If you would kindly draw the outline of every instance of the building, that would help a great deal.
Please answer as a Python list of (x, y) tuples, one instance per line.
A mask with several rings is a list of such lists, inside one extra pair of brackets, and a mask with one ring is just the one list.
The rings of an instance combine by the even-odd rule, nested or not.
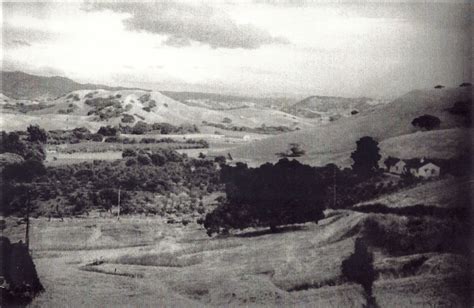
[(423, 159), (417, 159), (413, 159), (407, 160), (406, 165), (407, 172), (411, 173), (413, 176), (418, 177), (425, 179), (439, 177), (440, 175), (441, 168), (436, 164), (433, 161), (422, 158)]
[(386, 170), (390, 173), (394, 174), (401, 175), (406, 172), (406, 162), (403, 160), (393, 157), (389, 156), (384, 162), (386, 166)]

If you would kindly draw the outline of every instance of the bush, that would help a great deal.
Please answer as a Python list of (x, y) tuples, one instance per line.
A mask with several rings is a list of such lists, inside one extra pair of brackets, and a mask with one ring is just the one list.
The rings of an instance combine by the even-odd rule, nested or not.
[(125, 149), (122, 153), (122, 156), (123, 158), (128, 157), (136, 157), (137, 155), (136, 151), (130, 148)]
[(103, 127), (100, 127), (97, 133), (102, 135), (105, 136), (117, 136), (119, 132), (117, 128), (116, 127), (106, 126), (107, 127), (101, 126)]
[(300, 144), (296, 143), (291, 143), (289, 146), (288, 151), (275, 154), (281, 157), (299, 157), (304, 155), (305, 154), (305, 150), (303, 149), (302, 148)]
[(148, 124), (142, 121), (140, 121), (136, 123), (132, 130), (132, 134), (139, 134), (139, 135), (147, 133), (149, 131), (149, 127)]
[(121, 122), (124, 123), (133, 123), (135, 120), (134, 116), (129, 114), (123, 114), (122, 117)]
[(104, 137), (102, 137), (104, 136), (98, 133), (94, 134), (92, 134), (90, 139), (95, 142), (102, 142)]
[(146, 154), (140, 154), (137, 156), (137, 160), (140, 164), (144, 165), (148, 165), (151, 164), (152, 161), (151, 161), (150, 157)]
[(47, 143), (48, 136), (45, 130), (40, 128), (38, 125), (29, 125), (27, 129), (28, 135), (28, 141), (33, 142), (39, 142), (45, 144)]

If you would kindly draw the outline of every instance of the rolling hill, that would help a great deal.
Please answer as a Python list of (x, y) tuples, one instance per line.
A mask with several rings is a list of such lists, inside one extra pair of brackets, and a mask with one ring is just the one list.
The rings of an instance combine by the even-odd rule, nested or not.
[(302, 117), (309, 118), (326, 118), (328, 121), (336, 119), (340, 117), (345, 117), (362, 112), (364, 112), (375, 108), (379, 105), (386, 103), (384, 100), (377, 100), (365, 97), (357, 98), (334, 97), (328, 96), (311, 96), (292, 105), (284, 107), (281, 110), (288, 113)]
[[(307, 153), (298, 159), (305, 162), (318, 165), (333, 162), (337, 162), (347, 166), (349, 154), (354, 148), (357, 140), (364, 136), (371, 136), (383, 144), (383, 140), (403, 136), (404, 149), (419, 148), (424, 148), (426, 152), (418, 151), (416, 155), (435, 156), (444, 155), (444, 153), (436, 153), (432, 150), (449, 141), (443, 138), (444, 134), (449, 134), (450, 138), (457, 138), (461, 140), (458, 144), (468, 144), (467, 140), (463, 139), (470, 135), (463, 129), (454, 130), (448, 133), (444, 130), (462, 126), (460, 118), (449, 113), (445, 109), (451, 107), (455, 101), (466, 101), (470, 99), (471, 93), (470, 87), (421, 90), (412, 91), (366, 115), (362, 114), (351, 117), (303, 131), (294, 132), (253, 142), (229, 151), (235, 159), (248, 162), (258, 163), (278, 160), (276, 153), (285, 151), (290, 143), (300, 143)], [(419, 133), (415, 136), (409, 136), (417, 131), (411, 124), (412, 119), (428, 113), (437, 117), (442, 121), (439, 130)]]
[(115, 90), (128, 89), (123, 87), (112, 87), (103, 85), (89, 84), (80, 84), (68, 78), (56, 76), (52, 77), (48, 77), (33, 75), (17, 71), (12, 72), (2, 71), (1, 73), (1, 88), (0, 92), (9, 97), (15, 99), (42, 100), (53, 100), (72, 91), (84, 89), (96, 89)]
[[(62, 96), (53, 101), (49, 102), (50, 107), (29, 112), (27, 121), (22, 120), (23, 114), (8, 114), (9, 122), (3, 121), (2, 125), (4, 130), (23, 129), (28, 122), (38, 124), (48, 129), (57, 129), (66, 127), (73, 128), (78, 126), (93, 127), (104, 125), (117, 125), (121, 123), (124, 116), (133, 119), (126, 123), (132, 125), (140, 120), (148, 123), (165, 122), (175, 125), (188, 123), (202, 126), (206, 123), (221, 124), (225, 121), (232, 123), (232, 125), (253, 128), (264, 126), (284, 126), (294, 129), (304, 129), (314, 126), (311, 120), (297, 117), (278, 110), (253, 106), (224, 110), (216, 110), (203, 107), (192, 106), (175, 100), (156, 91), (134, 90), (117, 90), (113, 91), (100, 89), (101, 90), (77, 90)], [(18, 116), (18, 120), (10, 121)]]

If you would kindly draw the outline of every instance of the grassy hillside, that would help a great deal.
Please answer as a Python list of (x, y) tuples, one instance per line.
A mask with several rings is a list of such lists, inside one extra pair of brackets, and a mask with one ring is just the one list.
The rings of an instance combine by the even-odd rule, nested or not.
[[(407, 142), (403, 150), (423, 146), (429, 149), (443, 146), (449, 140), (438, 140), (443, 134), (447, 134), (463, 143), (463, 138), (467, 136), (464, 130), (454, 130), (447, 132), (436, 131), (414, 135), (414, 137), (406, 137), (417, 131), (410, 123), (413, 119), (424, 114), (430, 114), (438, 117), (441, 121), (440, 130), (461, 126), (462, 120), (444, 110), (452, 106), (454, 102), (469, 99), (472, 90), (468, 87), (460, 88), (421, 90), (412, 91), (367, 115), (359, 115), (316, 127), (312, 129), (285, 134), (280, 136), (254, 142), (235, 149), (231, 153), (233, 157), (241, 160), (261, 162), (278, 160), (274, 153), (285, 151), (290, 143), (300, 143), (306, 151), (306, 155), (301, 157), (302, 161), (317, 164), (343, 160), (355, 147), (355, 142), (363, 136), (371, 136), (381, 142), (390, 138), (406, 135), (401, 141)], [(422, 134), (426, 134), (429, 138), (424, 139)], [(401, 140), (391, 140), (395, 143)], [(409, 142), (420, 142), (415, 144)], [(429, 142), (423, 142), (429, 139)]]
[[(298, 127), (302, 129), (314, 126), (310, 120), (297, 117), (280, 111), (267, 108), (253, 107), (225, 110), (214, 110), (207, 108), (191, 106), (172, 99), (158, 92), (151, 92), (139, 90), (124, 90), (118, 91), (96, 90), (81, 90), (72, 92), (57, 99), (53, 102), (54, 106), (30, 113), (30, 115), (43, 116), (48, 115), (66, 114), (71, 117), (80, 117), (85, 122), (102, 122), (108, 124), (117, 125), (121, 123), (123, 115), (133, 116), (133, 121), (127, 125), (133, 125), (140, 120), (148, 123), (165, 122), (175, 125), (189, 123), (201, 126), (204, 121), (211, 123), (223, 123), (224, 119), (236, 126), (243, 126), (253, 128), (263, 126), (286, 126), (294, 129)], [(104, 108), (95, 105), (104, 104)]]
[(473, 191), (473, 183), (467, 178), (451, 178), (433, 182), (431, 182), (406, 189), (365, 202), (355, 205), (358, 206), (366, 204), (380, 203), (390, 207), (407, 207), (416, 205), (421, 203), (428, 205), (446, 208), (452, 208), (465, 206), (469, 206), (470, 202), (469, 197), (470, 192)]
[(329, 97), (331, 96), (311, 96), (292, 105), (284, 107), (281, 110), (289, 113), (295, 115), (308, 118), (334, 117), (341, 116), (350, 116), (352, 111), (356, 111), (358, 113), (372, 109), (381, 104), (385, 103), (385, 101), (372, 99), (363, 97), (359, 98)]
[[(233, 236), (209, 239), (198, 225), (192, 224), (187, 226), (169, 225), (154, 217), (122, 217), (120, 221), (109, 218), (92, 217), (61, 222), (57, 220), (32, 219), (31, 246), (40, 278), (47, 291), (34, 300), (33, 306), (57, 307), (70, 305), (79, 306), (142, 306), (153, 302), (165, 307), (289, 306), (362, 307), (365, 301), (361, 285), (348, 282), (341, 270), (341, 262), (354, 252), (354, 241), (368, 220), (376, 220), (390, 228), (405, 226), (408, 218), (341, 211), (336, 211), (318, 223), (285, 229), (275, 234), (252, 230)], [(374, 286), (374, 292), (378, 304), (383, 307), (400, 306), (405, 307), (439, 305), (461, 307), (468, 289), (461, 279), (466, 260), (462, 255), (431, 252), (395, 257), (376, 252), (374, 266), (378, 276)], [(13, 239), (21, 239), (24, 233), (24, 225), (17, 226), (13, 221), (8, 223), (8, 235)]]

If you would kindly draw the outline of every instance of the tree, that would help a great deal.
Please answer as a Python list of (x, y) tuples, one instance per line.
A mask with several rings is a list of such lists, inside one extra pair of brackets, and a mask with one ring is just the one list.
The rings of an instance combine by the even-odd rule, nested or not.
[(122, 152), (122, 156), (123, 158), (128, 157), (135, 157), (137, 156), (137, 152), (133, 149), (129, 148), (127, 148)]
[(132, 130), (133, 135), (134, 134), (139, 134), (137, 135), (145, 134), (147, 131), (148, 133), (149, 128), (148, 124), (142, 121), (140, 121), (136, 123)]
[(378, 171), (378, 163), (381, 157), (379, 151), (378, 142), (371, 137), (366, 136), (359, 139), (356, 143), (357, 146), (355, 151), (351, 153), (351, 158), (353, 161), (352, 168), (355, 173), (360, 176), (364, 177), (368, 177), (372, 175)]
[(47, 142), (48, 136), (45, 130), (40, 128), (38, 125), (31, 125), (27, 127), (28, 137), (28, 141), (33, 142), (39, 142), (43, 144), (46, 144)]
[(373, 265), (373, 255), (368, 250), (367, 246), (360, 237), (355, 240), (355, 251), (350, 257), (342, 262), (342, 273), (349, 281), (361, 284), (364, 289), (368, 307), (377, 307), (372, 291), (372, 286), (375, 279), (376, 275)]
[(290, 143), (287, 151), (278, 153), (275, 155), (282, 157), (298, 157), (302, 156), (306, 153), (304, 149), (302, 149), (301, 145), (297, 143)]
[(227, 202), (219, 205), (214, 211), (205, 216), (204, 226), (210, 236), (214, 233), (226, 232), (231, 229), (243, 229), (248, 227), (263, 226), (275, 231), (277, 226), (311, 221), (316, 222), (323, 217), (324, 201), (326, 188), (322, 176), (316, 172), (316, 168), (302, 164), (295, 160), (282, 159), (275, 165), (268, 163), (253, 169), (249, 168), (244, 164), (239, 164), (235, 167), (223, 165), (221, 171), (221, 181), (226, 183), (226, 189)]
[(101, 126), (97, 133), (98, 134), (100, 134), (104, 136), (117, 136), (119, 132), (117, 128), (116, 127), (106, 126)]
[(421, 116), (414, 119), (411, 123), (413, 126), (418, 127), (422, 129), (431, 130), (439, 127), (441, 122), (439, 118), (436, 117), (431, 115), (426, 114)]

